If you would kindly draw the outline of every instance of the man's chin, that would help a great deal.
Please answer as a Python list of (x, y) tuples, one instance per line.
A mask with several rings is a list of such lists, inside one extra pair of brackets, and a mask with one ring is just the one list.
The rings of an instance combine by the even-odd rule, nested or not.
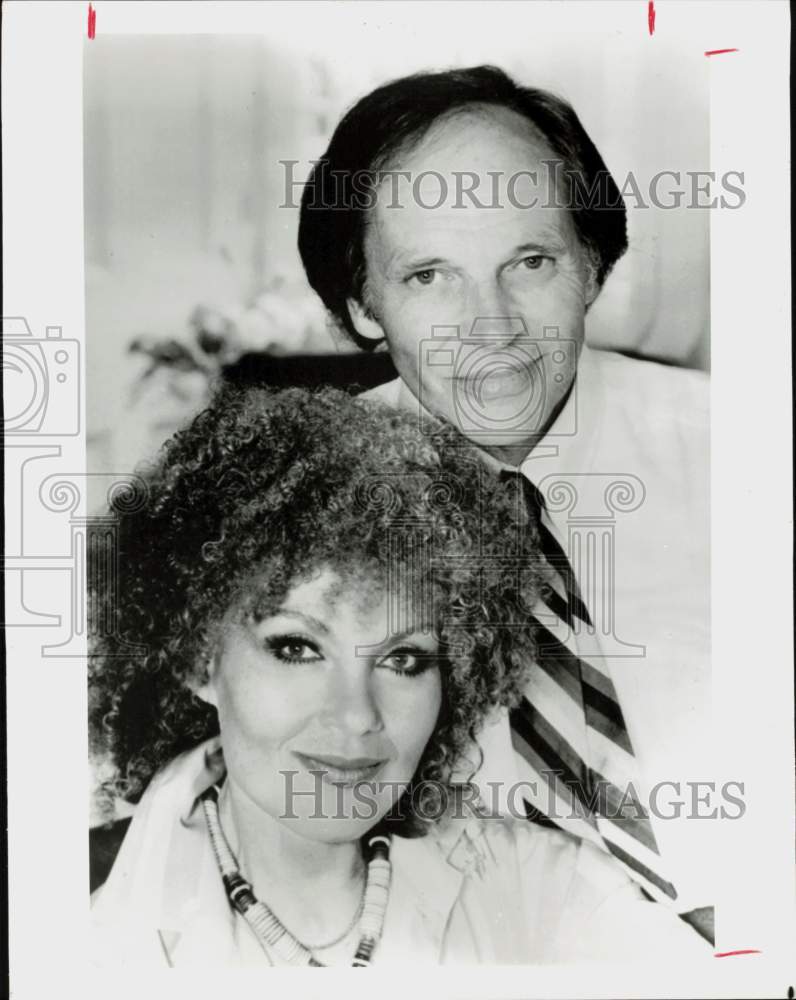
[(485, 406), (482, 399), (477, 405), (463, 395), (461, 401), (452, 399), (450, 393), (430, 392), (424, 397), (416, 397), (420, 414), (426, 413), (451, 425), (474, 445), (487, 451), (494, 449), (505, 449), (512, 453), (524, 450), (527, 454), (543, 433), (542, 425), (546, 415), (538, 405), (532, 410), (526, 406), (501, 405), (499, 400), (492, 406)]
[(446, 418), (466, 438), (477, 446), (487, 450), (494, 448), (514, 449), (523, 447), (530, 448), (542, 432), (535, 421), (521, 425), (509, 415), (504, 419), (496, 419), (491, 423), (485, 420), (477, 423), (472, 420), (462, 419), (458, 413)]

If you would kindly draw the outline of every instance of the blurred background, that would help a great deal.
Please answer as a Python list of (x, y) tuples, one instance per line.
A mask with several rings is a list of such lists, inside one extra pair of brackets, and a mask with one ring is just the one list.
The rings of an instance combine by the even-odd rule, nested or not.
[[(369, 386), (393, 377), (388, 355), (365, 356), (329, 328), (321, 304), (305, 282), (296, 246), (298, 209), (286, 208), (284, 159), (298, 161), (294, 177), (302, 182), (326, 145), (339, 117), (358, 97), (384, 81), (414, 71), (491, 61), (522, 82), (553, 90), (570, 101), (620, 184), (632, 170), (643, 192), (655, 172), (709, 170), (707, 59), (685, 59), (675, 40), (657, 35), (652, 46), (639, 25), (630, 36), (621, 24), (596, 38), (587, 30), (573, 31), (566, 4), (544, 5), (543, 31), (505, 24), (506, 6), (496, 3), (488, 20), (481, 5), (412, 6), (411, 25), (387, 3), (382, 17), (362, 17), (353, 5), (303, 8), (267, 36), (99, 36), (86, 46), (84, 103), (88, 425), (88, 467), (91, 472), (125, 473), (153, 455), (163, 440), (203, 405), (216, 374), (280, 384), (325, 380)], [(638, 208), (629, 205), (630, 246), (587, 318), (588, 342), (686, 366), (709, 368), (709, 213), (703, 210)], [(335, 15), (333, 35), (321, 23)]]

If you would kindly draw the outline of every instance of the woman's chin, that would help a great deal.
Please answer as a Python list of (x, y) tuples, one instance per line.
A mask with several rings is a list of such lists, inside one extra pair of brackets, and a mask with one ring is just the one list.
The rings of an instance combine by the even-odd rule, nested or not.
[(361, 782), (351, 785), (334, 783), (322, 780), (311, 791), (295, 791), (278, 818), (292, 830), (306, 837), (320, 842), (333, 843), (358, 840), (377, 824), (393, 807), (400, 797), (403, 787), (384, 787), (377, 782)]
[(381, 813), (374, 818), (367, 819), (352, 817), (326, 817), (308, 816), (280, 820), (290, 831), (296, 835), (315, 842), (329, 844), (356, 842), (366, 835), (371, 829), (375, 827), (385, 813)]

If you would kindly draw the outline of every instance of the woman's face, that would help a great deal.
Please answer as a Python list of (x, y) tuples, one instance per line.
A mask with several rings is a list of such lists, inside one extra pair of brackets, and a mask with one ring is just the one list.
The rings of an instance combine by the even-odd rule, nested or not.
[(344, 585), (332, 570), (325, 569), (290, 589), (279, 611), (266, 617), (233, 622), (226, 627), (210, 670), (209, 696), (217, 707), (228, 779), (237, 794), (309, 838), (331, 842), (352, 840), (364, 835), (393, 805), (411, 780), (436, 723), (442, 701), (437, 640), (425, 622), (413, 622), (399, 634), (391, 634), (388, 595), (368, 581)]

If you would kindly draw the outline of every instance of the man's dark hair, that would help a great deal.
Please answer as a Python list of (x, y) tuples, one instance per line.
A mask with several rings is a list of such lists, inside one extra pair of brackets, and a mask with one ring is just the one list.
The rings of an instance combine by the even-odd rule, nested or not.
[[(556, 173), (565, 183), (565, 190), (558, 192), (570, 209), (575, 229), (595, 268), (595, 276), (600, 286), (627, 247), (626, 212), (622, 196), (600, 155), (569, 104), (547, 91), (517, 85), (505, 72), (491, 65), (410, 76), (387, 83), (358, 101), (340, 121), (322, 158), (315, 164), (303, 192), (298, 239), (299, 250), (309, 282), (337, 322), (362, 348), (371, 349), (375, 342), (357, 334), (345, 300), (361, 300), (365, 281), (364, 242), (367, 198), (358, 204), (351, 191), (365, 189), (354, 179), (371, 177), (407, 148), (419, 142), (438, 119), (475, 103), (502, 106), (525, 117), (544, 138), (562, 169)], [(340, 178), (352, 181), (340, 187)]]

